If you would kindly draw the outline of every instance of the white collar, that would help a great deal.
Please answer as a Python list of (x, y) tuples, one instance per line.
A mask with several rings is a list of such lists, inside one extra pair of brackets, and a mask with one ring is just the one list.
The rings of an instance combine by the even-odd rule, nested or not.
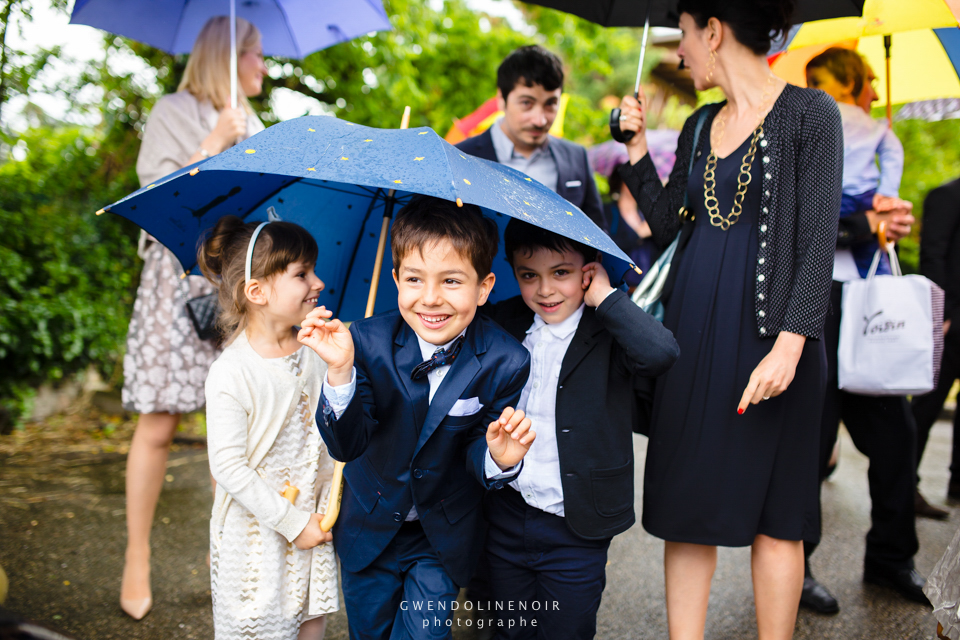
[(429, 360), (433, 356), (437, 349), (448, 349), (455, 340), (466, 333), (466, 329), (465, 329), (452, 340), (443, 345), (435, 345), (424, 340), (415, 332), (421, 352), (422, 358), (424, 361)]
[(490, 128), (493, 144), (498, 154), (502, 153), (507, 159), (518, 158), (532, 161), (539, 155), (550, 152), (549, 143), (549, 134), (545, 139), (543, 145), (534, 150), (528, 158), (515, 151), (515, 145), (503, 130), (502, 125), (504, 118), (503, 116), (495, 121)]
[(578, 309), (573, 312), (570, 316), (561, 322), (556, 324), (549, 324), (545, 322), (539, 314), (535, 314), (534, 321), (526, 333), (530, 334), (544, 327), (555, 337), (561, 340), (565, 340), (575, 332), (578, 327), (586, 304), (582, 303)]

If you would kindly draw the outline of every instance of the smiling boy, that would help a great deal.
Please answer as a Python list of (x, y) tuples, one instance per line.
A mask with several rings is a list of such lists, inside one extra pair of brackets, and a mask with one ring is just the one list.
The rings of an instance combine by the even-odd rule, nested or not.
[(489, 319), (477, 315), (477, 307), (485, 303), (496, 280), (491, 268), (499, 240), (496, 225), (473, 206), (418, 195), (396, 215), (391, 243), (399, 309), (354, 323), (349, 330), (321, 306), (303, 322), (300, 338), (329, 364), (317, 424), (333, 458), (347, 462), (340, 516), (332, 532), (341, 563), (342, 584), (352, 639), (450, 638), (448, 622), (459, 590), (469, 579), (481, 550), (486, 529), (479, 507), (485, 489), (499, 489), (514, 479), (535, 435), (522, 411), (513, 412), (530, 369), (527, 350)]
[[(484, 506), (490, 526), (485, 552), (492, 598), (497, 602), (516, 603), (499, 611), (498, 638), (593, 638), (596, 631), (596, 615), (605, 583), (606, 552), (613, 536), (628, 529), (635, 521), (634, 494), (633, 426), (635, 418), (634, 382), (637, 377), (660, 375), (672, 366), (680, 352), (670, 331), (634, 304), (625, 293), (612, 287), (596, 250), (518, 220), (510, 220), (505, 233), (505, 247), (522, 295), (495, 305), (491, 315), (532, 354), (531, 371), (518, 405), (537, 426), (537, 443), (524, 460), (523, 471), (507, 490), (489, 495)], [(547, 600), (548, 608), (518, 605)]]

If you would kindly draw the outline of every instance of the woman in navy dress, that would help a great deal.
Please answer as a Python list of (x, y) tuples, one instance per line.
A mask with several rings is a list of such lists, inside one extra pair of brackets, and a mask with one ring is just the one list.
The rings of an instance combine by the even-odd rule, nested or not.
[[(678, 142), (677, 161), (669, 183), (663, 188), (646, 151), (643, 108), (631, 97), (624, 98), (622, 128), (640, 132), (628, 144), (631, 163), (620, 172), (647, 216), (656, 243), (663, 247), (677, 236), (685, 191), (695, 218), (666, 306), (665, 325), (673, 331), (682, 352), (676, 366), (658, 380), (645, 471), (643, 525), (651, 533), (664, 539), (668, 621), (671, 638), (702, 638), (717, 546), (752, 546), (752, 565), (759, 638), (791, 638), (804, 576), (802, 540), (818, 538), (818, 462), (819, 420), (826, 375), (825, 353), (820, 340), (828, 301), (842, 176), (842, 136), (838, 109), (825, 94), (785, 84), (771, 73), (765, 57), (773, 34), (787, 30), (793, 3), (788, 0), (681, 0), (678, 7), (683, 35), (678, 52), (688, 66), (698, 91), (718, 85), (728, 98), (724, 103), (705, 106), (706, 119), (694, 150), (694, 131), (700, 111), (688, 120)], [(687, 179), (691, 154), (695, 162)]]

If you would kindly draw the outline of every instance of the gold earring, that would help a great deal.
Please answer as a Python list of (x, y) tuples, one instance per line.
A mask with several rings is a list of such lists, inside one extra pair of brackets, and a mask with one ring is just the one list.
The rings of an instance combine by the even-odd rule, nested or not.
[(706, 83), (712, 82), (716, 64), (716, 55), (715, 50), (711, 50), (707, 65)]

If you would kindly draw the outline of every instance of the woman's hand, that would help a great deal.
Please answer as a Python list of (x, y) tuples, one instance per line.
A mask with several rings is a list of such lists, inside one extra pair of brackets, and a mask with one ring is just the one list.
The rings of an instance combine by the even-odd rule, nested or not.
[(299, 342), (312, 348), (328, 366), (327, 377), (331, 385), (338, 386), (350, 383), (354, 362), (354, 346), (351, 334), (345, 325), (340, 321), (332, 318), (332, 312), (321, 305), (310, 312), (302, 323), (297, 338)]
[(331, 532), (324, 532), (320, 527), (320, 523), (323, 517), (322, 514), (312, 513), (307, 525), (293, 541), (294, 545), (301, 550), (308, 550), (322, 544), (333, 540)]
[(636, 133), (631, 140), (625, 143), (627, 148), (631, 164), (635, 164), (647, 153), (646, 126), (646, 99), (642, 86), (639, 93), (639, 99), (629, 95), (623, 97), (620, 106), (621, 111), (620, 126), (622, 131), (632, 131)]
[(787, 332), (780, 332), (770, 353), (764, 357), (751, 374), (748, 384), (743, 394), (738, 407), (738, 413), (743, 414), (749, 404), (757, 404), (763, 400), (780, 395), (786, 390), (792, 381), (806, 340), (805, 336)]
[(226, 108), (220, 112), (216, 128), (204, 142), (215, 148), (203, 148), (211, 155), (215, 155), (235, 144), (240, 138), (246, 134), (247, 120), (245, 110), (241, 108)]

